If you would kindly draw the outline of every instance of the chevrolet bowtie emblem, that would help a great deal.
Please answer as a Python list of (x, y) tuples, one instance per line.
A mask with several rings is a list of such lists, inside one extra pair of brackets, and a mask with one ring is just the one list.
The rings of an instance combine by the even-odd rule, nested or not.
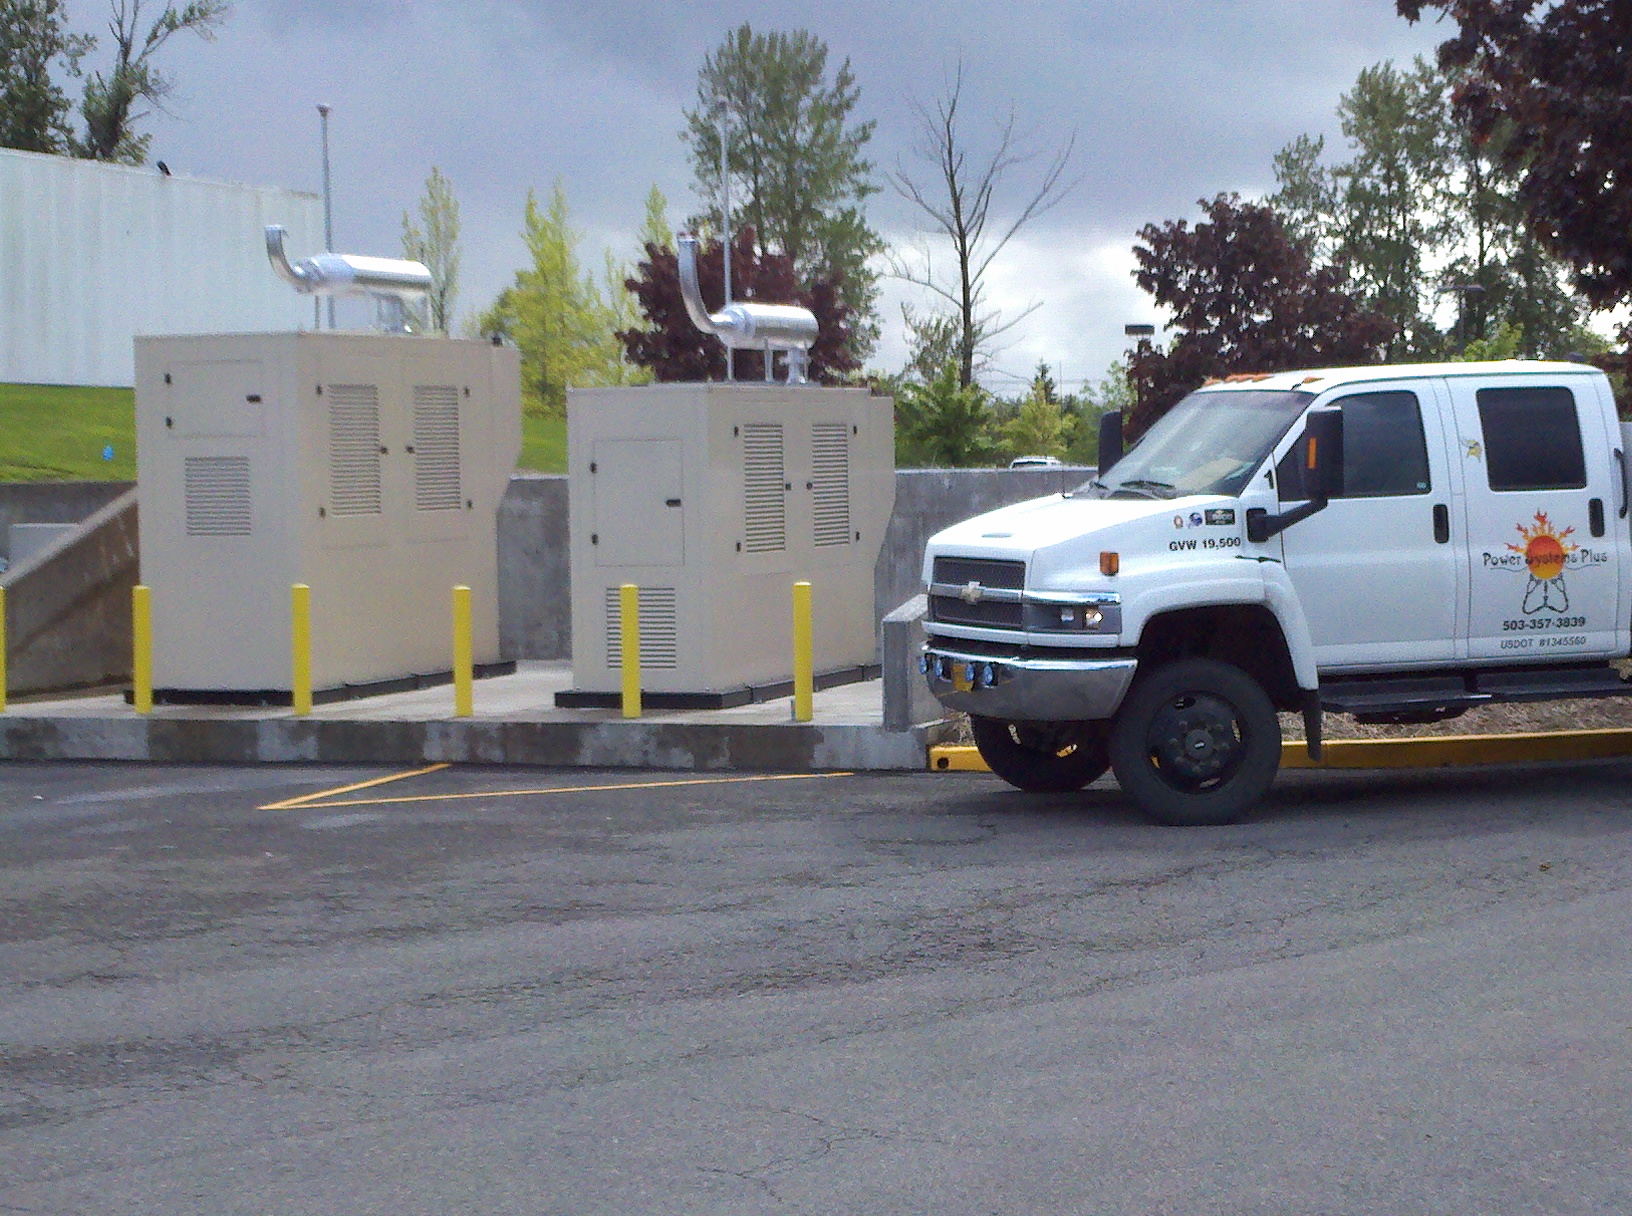
[(979, 603), (984, 595), (979, 581), (970, 580), (959, 593), (960, 598), (967, 603), (973, 605)]

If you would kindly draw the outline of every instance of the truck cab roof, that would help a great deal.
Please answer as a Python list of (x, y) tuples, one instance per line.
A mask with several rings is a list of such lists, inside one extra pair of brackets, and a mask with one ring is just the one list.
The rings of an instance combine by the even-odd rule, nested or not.
[(1421, 363), (1328, 368), (1248, 375), (1235, 375), (1205, 384), (1200, 391), (1295, 390), (1317, 393), (1333, 388), (1362, 383), (1380, 383), (1408, 379), (1464, 377), (1487, 377), (1493, 375), (1538, 374), (1603, 374), (1590, 364), (1558, 361), (1502, 360), (1496, 361)]

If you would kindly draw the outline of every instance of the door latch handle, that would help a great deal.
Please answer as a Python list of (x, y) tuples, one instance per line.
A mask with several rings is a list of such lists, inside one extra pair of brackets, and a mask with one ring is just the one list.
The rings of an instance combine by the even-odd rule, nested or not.
[(1625, 452), (1621, 449), (1614, 449), (1614, 456), (1620, 475), (1620, 487), (1619, 491), (1620, 505), (1618, 512), (1618, 518), (1626, 518), (1628, 514), (1627, 473)]
[(1599, 498), (1591, 498), (1589, 502), (1589, 530), (1593, 537), (1602, 537), (1605, 532), (1605, 516), (1603, 500)]
[(1448, 543), (1450, 539), (1450, 523), (1448, 506), (1444, 504), (1435, 504), (1432, 511), (1434, 535), (1435, 542), (1443, 544)]
[(665, 500), (665, 506), (669, 508), (679, 508), (682, 504), (682, 500), (679, 498), (670, 498)]

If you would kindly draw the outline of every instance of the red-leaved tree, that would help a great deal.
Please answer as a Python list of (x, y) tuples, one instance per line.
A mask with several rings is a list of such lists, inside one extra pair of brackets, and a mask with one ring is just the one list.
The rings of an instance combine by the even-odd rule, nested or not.
[(1130, 358), (1130, 375), (1138, 398), (1127, 432), (1136, 437), (1180, 399), (1208, 379), (1232, 374), (1283, 371), (1309, 366), (1376, 363), (1395, 328), (1392, 323), (1345, 292), (1341, 268), (1315, 265), (1308, 245), (1291, 234), (1280, 215), (1267, 205), (1242, 201), (1235, 193), (1199, 201), (1207, 219), (1192, 226), (1185, 220), (1146, 225), (1135, 248), (1137, 284), (1173, 313), (1171, 328), (1178, 332), (1166, 350), (1143, 341)]
[[(687, 315), (681, 291), (677, 255), (673, 249), (648, 243), (635, 276), (625, 282), (634, 295), (649, 328), (617, 332), (631, 363), (651, 369), (658, 382), (723, 380), (726, 372), (725, 350), (719, 339), (698, 330)], [(819, 337), (809, 352), (809, 378), (828, 383), (842, 380), (860, 366), (849, 350), (852, 309), (841, 300), (836, 277), (818, 277), (806, 291), (798, 287), (791, 258), (778, 254), (756, 255), (754, 232), (746, 225), (733, 238), (732, 291), (734, 300), (801, 305), (812, 310), (819, 323)], [(712, 314), (723, 307), (723, 263), (721, 242), (713, 239), (698, 249), (698, 278), (705, 305)], [(738, 349), (734, 362), (735, 375), (742, 380), (763, 379), (763, 353)]]

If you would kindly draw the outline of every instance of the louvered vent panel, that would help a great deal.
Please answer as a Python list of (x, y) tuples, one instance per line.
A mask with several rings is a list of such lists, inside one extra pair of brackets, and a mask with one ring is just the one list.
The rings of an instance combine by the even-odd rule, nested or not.
[[(640, 646), (640, 662), (643, 669), (674, 670), (678, 661), (678, 631), (676, 589), (672, 588), (651, 588), (641, 587), (638, 594)], [(621, 587), (608, 587), (605, 591), (605, 620), (607, 667), (616, 669), (622, 666), (621, 609)]]
[(191, 536), (246, 536), (251, 534), (251, 497), (249, 461), (247, 457), (186, 457), (184, 467), (184, 497), (187, 534)]
[(324, 389), (329, 406), (330, 438), (329, 465), (330, 479), (329, 514), (336, 516), (378, 515), (381, 511), (381, 490), (379, 436), (379, 406), (377, 385), (331, 384)]
[(780, 551), (786, 549), (786, 520), (783, 428), (781, 424), (747, 424), (742, 427), (744, 470), (744, 547), (747, 552)]
[(850, 544), (852, 539), (850, 516), (849, 426), (845, 423), (814, 423), (812, 429), (814, 544), (819, 547)]
[(456, 387), (419, 385), (413, 389), (415, 464), (415, 504), (417, 509), (429, 511), (461, 509), (463, 497), (460, 476), (458, 393)]

